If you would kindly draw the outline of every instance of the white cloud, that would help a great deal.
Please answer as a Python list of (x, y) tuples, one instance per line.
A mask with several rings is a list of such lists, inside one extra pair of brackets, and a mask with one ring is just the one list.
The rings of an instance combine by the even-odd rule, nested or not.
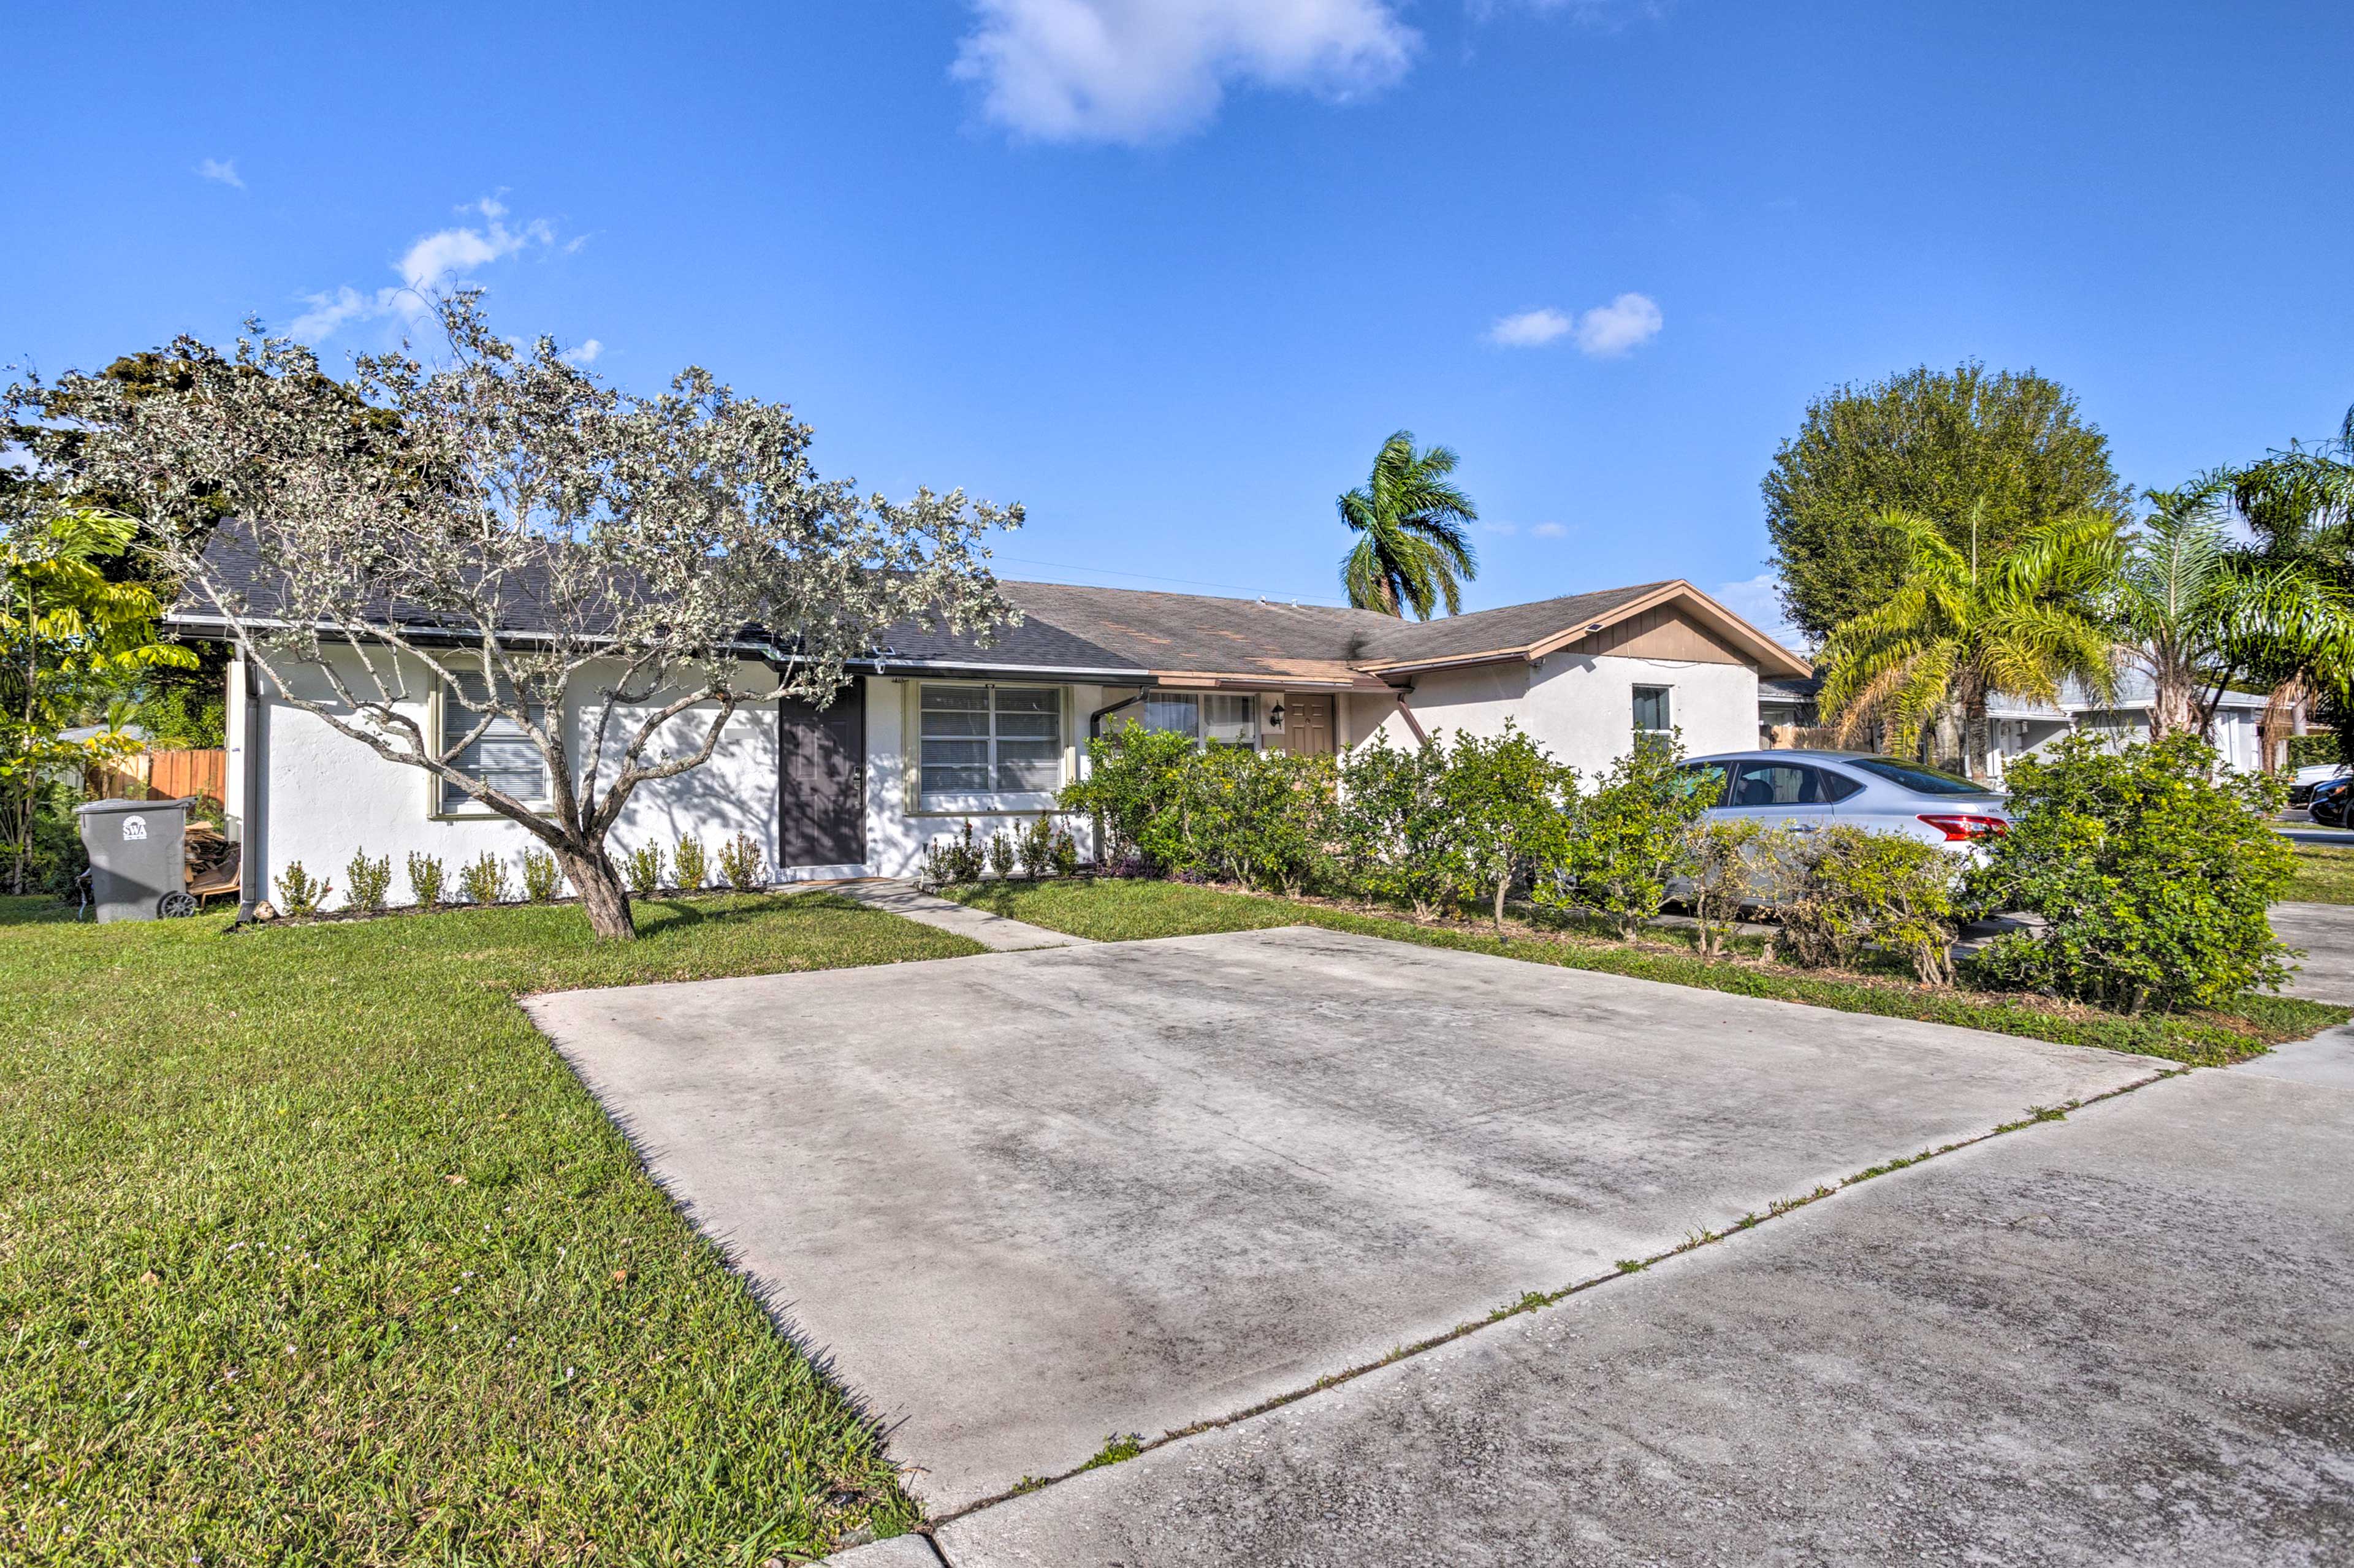
[(1769, 570), (1746, 580), (1722, 584), (1710, 592), (1712, 598), (1778, 642), (1795, 650), (1805, 647), (1804, 634), (1787, 621), (1778, 594), (1779, 582), (1776, 575)]
[(1533, 525), (1530, 530), (1532, 536), (1549, 539), (1565, 537), (1569, 531), (1564, 524), (1548, 522)]
[(1338, 101), (1379, 91), (1405, 75), (1421, 39), (1393, 10), (1393, 0), (973, 0), (978, 25), (962, 41), (951, 74), (981, 86), (987, 118), (1022, 135), (1050, 141), (1154, 142), (1197, 130), (1214, 117), (1228, 82), (1307, 91)]
[(234, 160), (221, 160), (207, 157), (196, 166), (195, 172), (202, 178), (217, 182), (240, 190), (245, 188), (243, 181), (237, 172)]
[(1663, 315), (1655, 302), (1638, 292), (1621, 293), (1608, 304), (1584, 312), (1577, 320), (1575, 333), (1578, 348), (1589, 356), (1612, 357), (1624, 355), (1656, 336), (1663, 325)]
[(394, 314), (415, 320), (425, 313), (428, 293), (468, 280), (476, 269), (517, 254), (533, 246), (552, 246), (556, 235), (550, 223), (536, 219), (511, 228), (504, 222), (509, 209), (493, 196), (460, 207), (460, 214), (479, 216), (482, 224), (456, 226), (429, 233), (415, 240), (392, 266), (401, 283), (380, 288), (369, 295), (345, 284), (332, 291), (302, 296), (309, 309), (289, 325), (290, 335), (309, 343), (317, 343), (348, 323)]
[(604, 350), (600, 341), (591, 337), (566, 353), (563, 357), (577, 365), (587, 366), (595, 362)]
[(1560, 311), (1548, 307), (1498, 318), (1492, 324), (1487, 335), (1490, 342), (1500, 346), (1517, 347), (1541, 346), (1573, 330), (1575, 323)]

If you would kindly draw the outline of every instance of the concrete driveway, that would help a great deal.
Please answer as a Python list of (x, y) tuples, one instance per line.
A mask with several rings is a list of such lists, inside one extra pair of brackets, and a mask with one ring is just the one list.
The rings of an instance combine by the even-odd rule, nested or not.
[(1230, 1417), (1476, 1321), (1528, 1292), (1556, 1292), (1893, 1159), (1975, 1137), (2029, 1112), (2149, 1081), (2149, 1060), (1299, 928), (1003, 954), (894, 967), (557, 994), (531, 1001), (532, 1012), (642, 1148), (656, 1175), (767, 1288), (806, 1340), (886, 1425), (920, 1496), (943, 1513), (1083, 1464), (1114, 1433), (1160, 1434)]
[(1274, 1411), (947, 1523), (933, 1552), (916, 1541), (873, 1550), (917, 1568), (1145, 1568), (1279, 1563), (1297, 1568), (1640, 1563), (2324, 1564), (2354, 1562), (2354, 1095), (2243, 1068), (2187, 1075), (1861, 1185), (1793, 1215)]

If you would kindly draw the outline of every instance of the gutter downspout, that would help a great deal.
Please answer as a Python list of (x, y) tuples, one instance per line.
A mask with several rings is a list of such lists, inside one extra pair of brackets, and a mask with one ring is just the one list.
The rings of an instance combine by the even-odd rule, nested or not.
[(256, 905), (260, 901), (266, 873), (261, 843), (264, 816), (262, 796), (262, 704), (267, 700), (258, 668), (249, 660), (244, 665), (242, 816), (239, 853), (239, 905), (233, 929), (253, 924)]
[[(1140, 689), (1134, 695), (1092, 711), (1088, 718), (1090, 742), (1101, 736), (1101, 722), (1111, 714), (1143, 701), (1146, 694), (1146, 689)], [(1105, 864), (1105, 830), (1101, 811), (1092, 813), (1091, 821), (1093, 840), (1092, 856), (1095, 864), (1099, 872)]]
[(1414, 683), (1411, 680), (1394, 691), (1398, 713), (1415, 736), (1418, 744), (1427, 745), (1429, 738), (1419, 724), (1408, 702), (1408, 697), (1414, 689)]

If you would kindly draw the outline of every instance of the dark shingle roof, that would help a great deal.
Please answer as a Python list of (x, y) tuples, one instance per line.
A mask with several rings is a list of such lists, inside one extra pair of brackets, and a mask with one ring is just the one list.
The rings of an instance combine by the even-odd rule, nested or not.
[[(1022, 615), (1021, 624), (998, 628), (991, 647), (943, 630), (906, 622), (888, 629), (875, 652), (874, 665), (993, 670), (1268, 678), (1335, 684), (1370, 684), (1369, 670), (1493, 655), (1510, 657), (1675, 586), (1670, 581), (1566, 596), (1423, 622), (1406, 621), (1368, 610), (1267, 600), (1027, 581), (1002, 581), (1002, 595)], [(270, 613), (274, 595), (258, 569), (249, 536), (232, 525), (219, 529), (208, 551), (217, 568), (258, 613)], [(503, 631), (528, 633), (542, 608), (530, 574), (522, 574), (502, 611)], [(184, 593), (168, 621), (201, 634), (212, 609), (195, 595)]]

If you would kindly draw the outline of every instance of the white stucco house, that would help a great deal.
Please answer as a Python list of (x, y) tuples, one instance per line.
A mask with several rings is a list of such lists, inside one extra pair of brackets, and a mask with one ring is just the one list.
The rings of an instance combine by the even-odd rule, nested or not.
[[(825, 707), (774, 699), (738, 709), (707, 766), (640, 789), (611, 838), (616, 846), (751, 834), (781, 881), (912, 874), (929, 841), (971, 821), (981, 835), (1034, 820), (1083, 766), (1087, 737), (1130, 720), (1217, 744), (1331, 753), (1386, 735), (1401, 745), (1450, 732), (1494, 735), (1510, 720), (1590, 777), (1626, 752), (1642, 733), (1677, 728), (1695, 753), (1755, 746), (1760, 679), (1805, 677), (1805, 662), (1681, 579), (1576, 595), (1417, 623), (1365, 611), (1258, 600), (1027, 582), (1000, 585), (1022, 618), (989, 645), (912, 626), (895, 629), (853, 666), (851, 683)], [(294, 862), (333, 876), (353, 854), (433, 853), (453, 867), (485, 852), (519, 858), (529, 835), (415, 768), (387, 761), (272, 694), (236, 665), (229, 675), (228, 816), (270, 878)], [(535, 749), (493, 729), (462, 758), (519, 793), (540, 786)], [(421, 687), (413, 713), (430, 733), (462, 733), (465, 694)], [(185, 603), (167, 622), (186, 638), (221, 638), (223, 626)], [(590, 742), (578, 713), (567, 715), (578, 756)]]

